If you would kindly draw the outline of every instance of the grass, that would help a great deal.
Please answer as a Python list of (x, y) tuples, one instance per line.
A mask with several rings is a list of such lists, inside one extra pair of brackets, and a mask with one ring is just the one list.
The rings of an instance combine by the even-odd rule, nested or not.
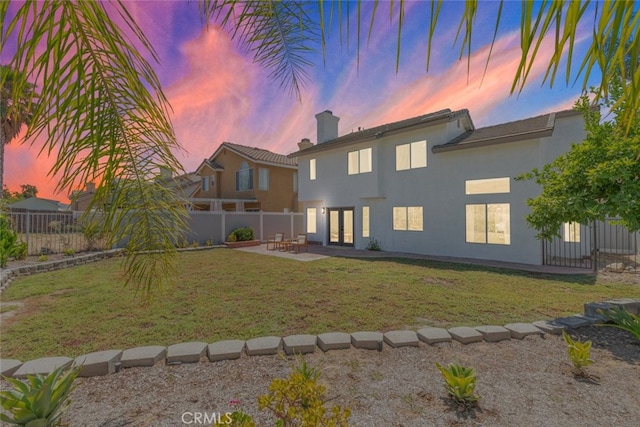
[(1, 357), (28, 360), (41, 357), (63, 355), (72, 357), (94, 351), (149, 345), (168, 345), (189, 341), (213, 342), (225, 339), (246, 339), (268, 335), (284, 336), (299, 333), (316, 334), (333, 331), (355, 332), (360, 330), (385, 331), (404, 328), (470, 326), (534, 321), (582, 312), (584, 302), (626, 297), (640, 298), (640, 286), (607, 282), (598, 283), (592, 276), (552, 276), (472, 266), (404, 259), (363, 259), (329, 258), (311, 262), (304, 262), (229, 250), (220, 249), (179, 254), (180, 276), (177, 284), (143, 307), (134, 289), (124, 287), (118, 259), (110, 259), (93, 264), (16, 279), (1, 297), (4, 302), (21, 301), (26, 305), (15, 316), (1, 323)]

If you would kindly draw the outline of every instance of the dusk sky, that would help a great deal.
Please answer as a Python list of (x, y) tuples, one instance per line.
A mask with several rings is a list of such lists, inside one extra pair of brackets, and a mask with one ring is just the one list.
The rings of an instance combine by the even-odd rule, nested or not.
[[(463, 2), (444, 2), (432, 48), (430, 70), (426, 72), (426, 46), (429, 18), (429, 2), (407, 2), (403, 30), (400, 69), (396, 74), (397, 23), (389, 21), (388, 4), (380, 4), (371, 39), (367, 42), (370, 3), (365, 2), (359, 64), (356, 53), (355, 10), (353, 6), (350, 41), (341, 43), (337, 27), (331, 30), (324, 64), (319, 45), (308, 83), (302, 88), (301, 101), (283, 89), (231, 39), (228, 33), (213, 24), (208, 29), (202, 24), (196, 1), (125, 1), (126, 5), (159, 54), (161, 61), (155, 68), (173, 110), (171, 118), (177, 138), (185, 151), (175, 153), (187, 172), (193, 171), (225, 141), (267, 149), (282, 154), (294, 153), (301, 138), (316, 139), (315, 113), (330, 109), (339, 119), (339, 134), (346, 134), (360, 127), (367, 128), (447, 108), (468, 110), (477, 128), (570, 108), (579, 96), (582, 79), (568, 88), (564, 83), (564, 67), (553, 89), (541, 83), (546, 67), (546, 61), (536, 62), (524, 92), (510, 96), (509, 91), (520, 55), (519, 2), (507, 2), (487, 73), (483, 76), (498, 7), (498, 2), (480, 2), (477, 21), (474, 30), (470, 72), (467, 76), (467, 59), (458, 60), (461, 42), (453, 46)], [(21, 183), (37, 185), (39, 197), (52, 198), (68, 204), (67, 193), (54, 193), (57, 178), (46, 176), (52, 161), (43, 154), (38, 158), (39, 146), (20, 145), (16, 139), (6, 147), (4, 181), (11, 191), (18, 190)], [(590, 19), (585, 19), (583, 38), (578, 40), (577, 51), (584, 52), (591, 36)], [(549, 45), (542, 47), (540, 58), (549, 58)], [(577, 59), (572, 66), (577, 70), (581, 62)]]

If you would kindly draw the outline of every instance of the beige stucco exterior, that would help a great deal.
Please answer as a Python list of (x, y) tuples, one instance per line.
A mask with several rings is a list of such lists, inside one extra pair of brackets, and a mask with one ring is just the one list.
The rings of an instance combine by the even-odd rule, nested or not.
[[(290, 211), (295, 213), (298, 209), (297, 191), (294, 191), (294, 182), (297, 178), (297, 167), (253, 160), (237, 152), (233, 148), (227, 147), (223, 144), (209, 160), (204, 162), (196, 172), (202, 179), (200, 188), (194, 195), (193, 203), (196, 210), (236, 210), (274, 212)], [(252, 172), (252, 189), (239, 192), (236, 188), (236, 173), (241, 170), (244, 162)], [(268, 169), (268, 180), (267, 189), (261, 189), (260, 174), (260, 169)], [(207, 181), (209, 188), (205, 189)]]

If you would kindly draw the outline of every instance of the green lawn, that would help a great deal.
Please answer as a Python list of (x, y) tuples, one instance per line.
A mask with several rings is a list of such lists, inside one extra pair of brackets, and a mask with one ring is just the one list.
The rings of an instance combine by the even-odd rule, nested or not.
[(166, 345), (195, 340), (209, 343), (224, 339), (246, 339), (267, 335), (284, 336), (297, 333), (352, 332), (361, 330), (384, 331), (402, 328), (469, 326), (550, 319), (583, 311), (584, 302), (626, 297), (640, 298), (640, 285), (595, 281), (591, 276), (552, 276), (463, 265), (404, 259), (361, 259), (331, 258), (310, 262), (304, 262), (223, 249), (179, 254), (180, 276), (177, 284), (144, 307), (132, 288), (124, 288), (118, 259), (113, 259), (79, 267), (34, 275), (15, 280), (2, 296), (4, 302), (21, 301), (26, 304), (17, 315), (1, 323), (1, 357), (24, 360), (55, 355), (75, 356), (89, 352), (108, 349), (123, 349), (143, 345)]

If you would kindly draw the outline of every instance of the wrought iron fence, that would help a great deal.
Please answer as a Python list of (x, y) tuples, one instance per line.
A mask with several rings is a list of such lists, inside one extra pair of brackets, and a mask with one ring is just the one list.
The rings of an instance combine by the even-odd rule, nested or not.
[(560, 236), (544, 242), (543, 247), (544, 254), (543, 258), (546, 265), (580, 268), (599, 270), (607, 268), (614, 270), (635, 273), (640, 273), (640, 232), (631, 232), (625, 227), (619, 224), (616, 219), (608, 219), (604, 221), (598, 221), (587, 225), (579, 224), (565, 224), (559, 232)]
[(92, 227), (86, 227), (81, 220), (82, 212), (20, 212), (10, 211), (2, 214), (9, 220), (10, 227), (18, 234), (18, 240), (27, 243), (28, 255), (64, 253), (75, 253), (105, 249), (103, 239), (93, 231)]

